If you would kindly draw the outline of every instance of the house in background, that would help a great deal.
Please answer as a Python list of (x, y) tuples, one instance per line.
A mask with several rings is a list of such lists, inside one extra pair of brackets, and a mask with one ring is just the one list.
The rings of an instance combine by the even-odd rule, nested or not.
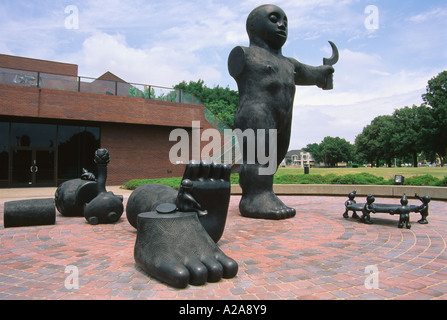
[(315, 162), (311, 154), (305, 151), (301, 150), (290, 150), (286, 155), (285, 160), (284, 158), (285, 165), (290, 166), (295, 166), (303, 168), (306, 167), (311, 167), (315, 166)]

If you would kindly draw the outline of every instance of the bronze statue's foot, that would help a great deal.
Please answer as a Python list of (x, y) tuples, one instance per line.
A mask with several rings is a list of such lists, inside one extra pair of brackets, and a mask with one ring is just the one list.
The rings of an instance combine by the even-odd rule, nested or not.
[(201, 162), (192, 162), (187, 165), (184, 173), (183, 180), (187, 179), (191, 181), (193, 186), (190, 192), (192, 196), (201, 206), (202, 210), (205, 210), (209, 213), (200, 217), (199, 220), (212, 239), (217, 243), (220, 239), (224, 231), (228, 210), (231, 192), (230, 176), (231, 174), (231, 166), (227, 164), (220, 164)]
[(156, 212), (138, 214), (138, 226), (137, 237), (134, 249), (134, 257), (137, 265), (151, 276), (176, 288), (184, 288), (190, 285), (203, 285), (207, 282), (217, 282), (224, 278), (232, 278), (236, 276), (239, 267), (235, 261), (224, 254), (203, 228), (195, 212), (176, 212), (168, 214), (160, 214)]
[(291, 218), (296, 215), (296, 210), (287, 206), (271, 191), (266, 191), (257, 194), (243, 195), (239, 205), (239, 209), (242, 216), (251, 218), (262, 219), (279, 220)]
[(373, 223), (370, 218), (371, 217), (363, 216), (361, 217), (360, 218), (360, 222), (367, 224), (373, 224)]

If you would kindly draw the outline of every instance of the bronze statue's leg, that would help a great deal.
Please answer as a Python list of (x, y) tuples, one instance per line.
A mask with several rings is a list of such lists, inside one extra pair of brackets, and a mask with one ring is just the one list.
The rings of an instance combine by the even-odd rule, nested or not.
[(367, 224), (373, 224), (373, 222), (371, 220), (369, 212), (363, 212), (363, 214), (361, 218), (360, 217), (361, 222), (363, 222)]

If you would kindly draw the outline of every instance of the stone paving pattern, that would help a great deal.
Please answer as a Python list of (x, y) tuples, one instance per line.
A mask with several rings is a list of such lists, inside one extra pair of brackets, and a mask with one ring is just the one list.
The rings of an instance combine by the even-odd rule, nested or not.
[[(301, 299), (306, 300), (370, 300), (403, 299), (408, 300), (447, 299), (447, 202), (430, 202), (429, 225), (420, 225), (416, 221), (420, 218), (420, 214), (411, 214), (412, 230), (397, 228), (398, 217), (385, 214), (372, 215), (373, 225), (362, 224), (353, 219), (343, 219), (345, 197), (334, 197), (291, 196), (281, 197), (284, 203), (297, 209), (296, 218), (280, 221), (258, 220), (241, 217), (238, 211), (239, 196), (232, 196), (225, 232), (219, 244), (222, 250), (239, 263), (239, 272), (235, 278), (199, 286), (190, 286), (182, 290), (171, 288), (147, 275), (135, 265), (133, 255), (136, 231), (127, 221), (124, 214), (117, 224), (94, 226), (87, 224), (84, 218), (67, 218), (57, 213), (56, 224), (51, 226), (3, 228), (3, 201), (0, 205), (0, 300), (49, 299), (118, 299), (257, 300)], [(69, 266), (76, 266), (79, 273), (79, 289), (66, 289), (66, 283), (73, 274)], [(378, 270), (378, 288), (370, 288), (372, 274), (368, 271), (371, 266)], [(376, 199), (382, 203), (399, 203), (399, 199)], [(410, 200), (410, 204), (418, 204), (419, 200)]]

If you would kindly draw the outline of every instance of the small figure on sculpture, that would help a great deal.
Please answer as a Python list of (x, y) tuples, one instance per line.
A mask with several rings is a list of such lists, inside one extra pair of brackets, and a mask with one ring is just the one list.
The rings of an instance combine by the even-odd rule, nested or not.
[(404, 194), (400, 201), (401, 205), (401, 206), (395, 209), (391, 214), (399, 214), (400, 218), (399, 219), (398, 228), (403, 228), (404, 224), (408, 230), (409, 229), (411, 228), (410, 220), (410, 216), (411, 208), (408, 204), (408, 199), (406, 195)]
[(96, 179), (95, 175), (92, 173), (88, 171), (84, 168), (82, 168), (82, 172), (81, 177), (82, 180), (91, 181), (95, 181)]
[[(343, 215), (343, 217), (347, 219), (349, 218), (349, 213), (348, 215), (349, 210), (349, 207), (355, 205), (356, 203), (356, 201), (354, 200), (356, 196), (356, 190), (355, 190), (347, 195), (349, 200), (346, 201), (345, 204), (346, 209)], [(356, 212), (356, 210), (353, 210), (352, 218), (358, 219), (359, 217)]]
[(421, 206), (418, 207), (416, 211), (420, 213), (422, 218), (419, 221), (418, 219), (418, 223), (423, 224), (428, 224), (428, 222), (427, 218), (429, 214), (429, 204), (431, 200), (431, 197), (429, 196), (425, 196), (421, 197), (417, 194), (414, 196), (422, 202)]
[(193, 186), (193, 182), (188, 179), (184, 179), (181, 183), (176, 201), (178, 211), (185, 212), (190, 212), (192, 211), (197, 212), (198, 216), (201, 217), (207, 215), (208, 211), (202, 209), (201, 205), (197, 202), (191, 194)]
[[(315, 85), (323, 89), (332, 89), (333, 66), (338, 61), (338, 52), (335, 46), (331, 43), (334, 53), (332, 58), (323, 60), (325, 65), (315, 67), (303, 64), (296, 60), (282, 55), (282, 48), (287, 39), (288, 31), (288, 18), (282, 9), (274, 5), (263, 5), (256, 8), (249, 14), (246, 25), (250, 43), (249, 47), (238, 46), (231, 51), (228, 61), (229, 74), (234, 78), (238, 86), (240, 99), (239, 105), (235, 115), (235, 129), (240, 129), (243, 133), (247, 130), (254, 130), (256, 143), (254, 144), (255, 154), (265, 156), (267, 150), (276, 150), (275, 156), (276, 164), (279, 165), (288, 151), (291, 134), (292, 112), (296, 85), (308, 86)], [(263, 164), (256, 158), (254, 162), (249, 159), (247, 150), (246, 137), (239, 141), (243, 158), (239, 173), (240, 177), (239, 182), (242, 189), (242, 196), (239, 206), (241, 215), (245, 217), (276, 220), (290, 218), (295, 216), (296, 210), (285, 205), (273, 192), (273, 178), (278, 166), (273, 167), (275, 172), (265, 171), (271, 164)]]
[(371, 194), (367, 196), (366, 200), (367, 200), (363, 207), (361, 221), (367, 224), (372, 224), (371, 217), (370, 219), (370, 214), (371, 212), (374, 213), (376, 212), (374, 205), (375, 197)]

